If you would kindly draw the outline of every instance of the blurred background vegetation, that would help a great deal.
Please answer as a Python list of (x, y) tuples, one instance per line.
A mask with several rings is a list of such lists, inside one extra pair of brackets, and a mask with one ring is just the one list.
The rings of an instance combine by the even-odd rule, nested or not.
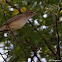
[[(3, 11), (5, 12), (5, 16), (7, 20), (19, 14), (20, 14), (20, 12), (12, 6), (5, 1), (7, 1), (11, 3), (13, 5), (20, 9), (21, 12), (23, 12), (27, 10), (32, 10), (36, 12), (38, 14), (36, 15), (27, 21), (27, 23), (20, 29), (16, 31), (14, 31), (14, 34), (18, 41), (21, 41), (18, 43), (20, 43), (26, 52), (28, 54), (25, 54), (23, 50), (20, 46), (15, 40), (14, 42), (14, 38), (11, 37), (13, 36), (7, 35), (7, 32), (0, 32), (0, 45), (3, 41), (4, 45), (3, 50), (7, 50), (7, 52), (3, 53), (0, 52), (1, 56), (5, 55), (7, 56), (2, 59), (6, 59), (3, 61), (12, 62), (20, 62), (25, 61), (27, 62), (29, 57), (30, 59), (31, 57), (32, 61), (34, 61), (33, 58), (35, 57), (37, 58), (37, 62), (42, 62), (41, 58), (42, 59), (43, 58), (47, 59), (44, 61), (47, 62), (54, 60), (52, 59), (60, 59), (60, 58), (62, 55), (62, 1), (60, 0), (0, 0), (0, 27), (5, 21)], [(58, 45), (58, 41), (59, 43), (59, 47), (57, 47)], [(1, 5), (2, 3), (2, 7)], [(57, 32), (58, 30), (58, 34)], [(2, 35), (3, 34), (5, 35)]]

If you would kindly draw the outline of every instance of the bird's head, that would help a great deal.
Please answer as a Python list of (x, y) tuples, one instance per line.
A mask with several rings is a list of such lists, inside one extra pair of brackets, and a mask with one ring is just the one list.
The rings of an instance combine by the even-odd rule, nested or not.
[(38, 13), (33, 12), (35, 11), (30, 10), (26, 10), (24, 13), (26, 16), (30, 18), (31, 17), (37, 14)]

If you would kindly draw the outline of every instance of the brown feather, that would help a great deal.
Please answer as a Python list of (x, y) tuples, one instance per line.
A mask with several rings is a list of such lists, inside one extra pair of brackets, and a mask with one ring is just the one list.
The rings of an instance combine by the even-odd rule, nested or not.
[(14, 17), (10, 19), (6, 22), (0, 27), (0, 31), (6, 30), (10, 30), (7, 28), (7, 24), (11, 29), (12, 30), (16, 30), (22, 28), (20, 27), (24, 27), (23, 26), (27, 21), (27, 20), (36, 14), (36, 13), (30, 10), (27, 10), (27, 11), (23, 13), (20, 15), (14, 16)]

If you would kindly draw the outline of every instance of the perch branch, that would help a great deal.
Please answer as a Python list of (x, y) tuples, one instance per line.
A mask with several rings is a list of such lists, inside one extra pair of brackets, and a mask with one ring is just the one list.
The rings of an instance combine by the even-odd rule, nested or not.
[[(46, 40), (43, 36), (41, 32), (41, 34), (42, 38), (47, 46), (48, 46), (49, 49), (53, 54), (57, 59), (57, 57), (55, 53), (51, 48)], [(21, 11), (15, 6), (10, 3), (9, 1), (9, 4), (7, 0), (6, 1), (7, 5), (8, 4), (19, 11), (21, 14)], [(33, 26), (33, 24), (28, 20), (31, 25)], [(38, 32), (38, 31), (35, 27), (34, 30)]]
[[(6, 3), (8, 3), (9, 5), (16, 9), (21, 13), (21, 11), (19, 10), (20, 9), (13, 5), (11, 3), (6, 0)], [(39, 59), (36, 54), (36, 57), (38, 58), (39, 61), (41, 62), (40, 59)], [(28, 20), (30, 22), (30, 21)], [(31, 24), (33, 26), (33, 25)], [(12, 33), (12, 34), (14, 34)], [(14, 35), (13, 36), (14, 36)]]
[[(25, 54), (29, 57), (30, 57), (29, 54), (25, 50), (21, 44), (20, 43), (16, 38), (13, 31), (10, 28), (8, 25), (7, 26), (9, 30), (11, 33), (14, 39), (19, 45), (23, 50)], [(6, 23), (7, 23), (6, 16), (5, 16), (5, 13), (4, 10), (3, 11), (4, 18)], [(2, 7), (2, 4), (1, 4)], [(3, 8), (2, 9), (3, 9)]]

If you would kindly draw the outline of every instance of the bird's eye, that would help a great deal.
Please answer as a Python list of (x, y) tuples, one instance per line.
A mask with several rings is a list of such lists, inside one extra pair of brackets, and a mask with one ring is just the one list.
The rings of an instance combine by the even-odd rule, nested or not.
[(31, 13), (33, 13), (32, 11)]

